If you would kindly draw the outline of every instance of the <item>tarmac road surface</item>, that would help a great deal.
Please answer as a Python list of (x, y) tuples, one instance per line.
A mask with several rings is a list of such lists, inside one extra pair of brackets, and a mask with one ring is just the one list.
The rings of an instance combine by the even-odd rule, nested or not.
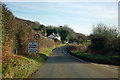
[(65, 50), (65, 46), (64, 46), (62, 47), (61, 47), (54, 49), (52, 53), (47, 60), (40, 68), (37, 72), (33, 74), (31, 78), (118, 78), (118, 66), (109, 65), (101, 64), (93, 63), (81, 60), (79, 60), (75, 59), (70, 56), (66, 54), (65, 54), (63, 50)]

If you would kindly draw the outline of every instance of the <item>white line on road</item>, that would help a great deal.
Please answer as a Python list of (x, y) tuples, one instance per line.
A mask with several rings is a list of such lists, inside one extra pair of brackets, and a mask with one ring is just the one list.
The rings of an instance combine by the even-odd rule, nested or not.
[(109, 67), (111, 66), (105, 65), (102, 66)]
[(114, 68), (117, 69), (119, 68)]
[(99, 64), (94, 63), (90, 63), (97, 66)]
[(75, 59), (80, 60), (78, 61), (87, 62), (83, 60), (75, 57), (71, 55), (66, 51), (63, 49), (63, 53), (72, 57)]

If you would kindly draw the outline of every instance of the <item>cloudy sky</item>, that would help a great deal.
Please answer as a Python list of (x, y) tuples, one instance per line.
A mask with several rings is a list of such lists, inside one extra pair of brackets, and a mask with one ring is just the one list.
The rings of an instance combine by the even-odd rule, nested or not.
[(37, 21), (41, 23), (41, 24), (48, 25), (58, 26), (59, 25), (67, 25), (71, 28), (74, 29), (75, 32), (80, 33), (86, 34), (86, 35), (91, 33), (92, 29), (92, 25), (94, 25), (98, 23), (104, 23), (108, 25), (118, 25), (118, 3), (116, 2), (5, 2), (5, 3), (11, 12), (12, 11), (15, 16), (19, 18), (25, 19), (33, 21)]

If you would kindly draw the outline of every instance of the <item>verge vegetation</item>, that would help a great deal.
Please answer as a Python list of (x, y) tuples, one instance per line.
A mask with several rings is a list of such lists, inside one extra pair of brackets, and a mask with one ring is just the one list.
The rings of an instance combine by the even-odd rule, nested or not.
[[(48, 53), (49, 53), (53, 50), (52, 49), (56, 47), (56, 45), (60, 45), (61, 43), (62, 42), (55, 43), (54, 40), (46, 38), (41, 33), (45, 31), (45, 27), (41, 25), (36, 22), (34, 22), (26, 20), (20, 19), (14, 16), (10, 10), (3, 4), (2, 5), (2, 74), (3, 78), (24, 78), (28, 77), (38, 68), (39, 68), (42, 63), (47, 59)], [(38, 41), (39, 49), (39, 55), (38, 53), (35, 57), (35, 54), (31, 54), (29, 55), (27, 51), (27, 46), (28, 42), (32, 42), (31, 41)], [(40, 29), (41, 32), (34, 31), (32, 28), (34, 26), (38, 26), (42, 29)], [(39, 40), (35, 40), (34, 37), (34, 36), (36, 33), (40, 35), (40, 39)]]
[(120, 59), (120, 57), (118, 56), (114, 56), (116, 55), (112, 56), (105, 55), (95, 54), (82, 53), (75, 51), (77, 50), (68, 50), (68, 53), (78, 58), (89, 61), (97, 63), (106, 64), (116, 65), (120, 65), (119, 63)]
[(15, 55), (7, 57), (7, 59), (4, 59), (3, 62), (3, 68), (2, 72), (3, 74), (3, 78), (27, 78), (31, 76), (35, 71), (39, 69), (43, 62), (44, 63), (45, 61), (48, 57), (54, 48), (59, 47), (64, 45), (62, 44), (58, 45), (55, 46), (57, 47), (47, 48), (43, 50), (43, 51), (36, 55), (29, 55), (31, 56), (26, 55), (22, 54), (24, 55)]
[(86, 41), (88, 42), (83, 42), (82, 44), (78, 45), (70, 45), (67, 47), (67, 51), (72, 55), (77, 57), (83, 59), (90, 61), (101, 63), (109, 64), (120, 65), (120, 56), (119, 58), (120, 52), (120, 36), (119, 36), (116, 28), (112, 26), (111, 28), (111, 26), (107, 26), (103, 24), (99, 24), (97, 25), (95, 26), (97, 27), (93, 27), (93, 33), (89, 36), (89, 40)]

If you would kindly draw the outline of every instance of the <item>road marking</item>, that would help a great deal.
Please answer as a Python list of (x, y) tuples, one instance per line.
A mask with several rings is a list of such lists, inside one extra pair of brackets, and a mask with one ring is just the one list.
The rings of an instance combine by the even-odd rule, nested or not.
[(80, 60), (78, 61), (87, 62), (83, 60), (75, 57), (71, 55), (63, 49), (63, 53), (72, 57), (75, 59)]
[[(73, 56), (68, 53), (67, 50), (63, 49), (63, 53), (72, 57), (80, 61), (85, 62), (87, 62), (83, 60)], [(94, 65), (96, 66), (100, 66), (107, 67), (111, 67), (108, 65), (106, 65), (94, 63), (89, 63)], [(113, 69), (117, 69), (119, 68), (115, 68)]]
[(66, 53), (63, 49), (63, 53), (65, 53), (66, 55)]
[(111, 66), (105, 65), (102, 66), (109, 67)]
[(111, 67), (108, 65), (104, 65), (102, 64), (90, 63), (97, 66), (99, 65), (100, 66), (107, 67)]
[(94, 63), (90, 63), (97, 66), (99, 65), (95, 63)]

